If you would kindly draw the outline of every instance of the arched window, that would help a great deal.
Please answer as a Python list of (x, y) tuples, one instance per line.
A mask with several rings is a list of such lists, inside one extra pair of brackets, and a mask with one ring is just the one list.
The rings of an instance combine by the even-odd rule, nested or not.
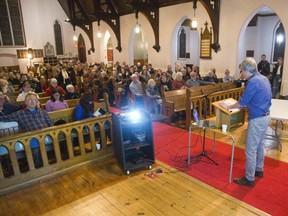
[(57, 19), (54, 23), (54, 33), (55, 39), (56, 51), (56, 55), (63, 55), (64, 53), (62, 39), (62, 31), (60, 22)]
[(282, 23), (280, 23), (277, 29), (277, 26), (276, 29), (274, 36), (274, 49), (273, 58), (273, 62), (277, 62), (278, 57), (284, 57), (285, 47), (285, 42), (286, 44), (285, 37), (285, 32)]
[(186, 33), (184, 28), (180, 28), (179, 32), (178, 33), (178, 59), (185, 59), (186, 57)]

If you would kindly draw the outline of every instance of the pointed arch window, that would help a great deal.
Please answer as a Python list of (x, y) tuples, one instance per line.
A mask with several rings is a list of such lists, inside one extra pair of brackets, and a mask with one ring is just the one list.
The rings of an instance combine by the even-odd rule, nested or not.
[(186, 33), (184, 28), (180, 28), (179, 32), (178, 33), (178, 59), (185, 59), (186, 57)]
[(57, 19), (54, 23), (54, 33), (56, 49), (56, 55), (63, 55), (64, 53), (63, 47), (62, 32), (61, 24)]
[(281, 22), (278, 27), (278, 29), (276, 26), (276, 30), (274, 36), (274, 49), (273, 58), (273, 62), (277, 62), (277, 59), (280, 57), (284, 58), (285, 46), (286, 43), (285, 38), (285, 33), (284, 28)]

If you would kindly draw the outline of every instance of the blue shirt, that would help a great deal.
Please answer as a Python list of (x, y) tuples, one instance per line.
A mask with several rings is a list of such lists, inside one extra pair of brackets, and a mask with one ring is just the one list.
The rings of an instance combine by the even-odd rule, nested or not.
[(90, 112), (86, 113), (82, 106), (79, 104), (78, 104), (75, 109), (75, 113), (74, 113), (75, 115), (74, 116), (76, 121), (85, 119), (89, 118), (94, 117), (92, 112)]
[(264, 76), (263, 76), (258, 72), (254, 72), (254, 73), (247, 83), (246, 88), (238, 103), (242, 106), (247, 106), (248, 110), (249, 117), (247, 118), (250, 120), (264, 115), (270, 111), (271, 101), (272, 96), (271, 87), (269, 80)]

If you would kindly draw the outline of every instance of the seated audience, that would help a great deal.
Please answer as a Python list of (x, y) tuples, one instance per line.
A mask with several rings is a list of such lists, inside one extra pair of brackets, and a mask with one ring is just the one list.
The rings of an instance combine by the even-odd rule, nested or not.
[(48, 83), (45, 77), (46, 76), (40, 76), (40, 80), (37, 87), (36, 86), (35, 92), (38, 93), (42, 92), (46, 92), (46, 90), (48, 87)]
[(68, 108), (68, 104), (67, 103), (63, 98), (63, 96), (59, 90), (60, 89), (54, 88), (51, 93), (51, 99), (46, 102), (45, 107), (46, 111), (48, 112), (53, 111), (60, 110)]
[(80, 98), (80, 94), (77, 92), (75, 92), (75, 87), (71, 84), (70, 84), (66, 86), (67, 93), (65, 94), (64, 99), (66, 100)]
[[(25, 101), (26, 95), (31, 92), (33, 92), (31, 86), (30, 82), (28, 81), (27, 81), (23, 84), (23, 88), (22, 88), (23, 90), (18, 96), (16, 99), (17, 102), (21, 101)], [(37, 98), (39, 98), (38, 96), (37, 94)]]
[(157, 86), (155, 81), (153, 79), (149, 79), (147, 84), (146, 91), (146, 95), (148, 99), (147, 101), (148, 103), (148, 109), (150, 113), (154, 113), (157, 114), (161, 113), (161, 107), (162, 101), (159, 90)]
[[(37, 96), (39, 95), (35, 94), (37, 93), (31, 92), (26, 95), (25, 102), (26, 108), (22, 110), (20, 110), (9, 115), (1, 116), (0, 117), (0, 121), (9, 122), (14, 121), (18, 122), (19, 128), (20, 126), (21, 131), (25, 132), (53, 126), (52, 120), (50, 118), (46, 110), (42, 109), (39, 108), (39, 104)], [(42, 166), (42, 162), (38, 139), (32, 138), (30, 143), (30, 147), (31, 147), (35, 165), (36, 168)]]
[[(14, 105), (7, 102), (6, 101), (5, 95), (1, 92), (0, 93), (0, 116), (8, 115), (21, 109), (23, 107), (20, 105)], [(0, 122), (0, 137), (13, 134), (16, 133), (18, 133), (18, 123), (14, 121), (10, 121), (12, 122)]]
[(225, 73), (225, 74), (223, 78), (223, 82), (233, 82), (234, 81), (234, 77), (230, 75), (230, 72), (227, 68), (224, 73)]
[(160, 79), (160, 78), (162, 75), (162, 71), (163, 70), (159, 69), (156, 71), (156, 74), (154, 76), (155, 79)]
[(4, 74), (0, 76), (0, 78), (5, 80), (6, 82), (7, 80), (7, 92), (10, 93), (15, 92), (15, 91), (12, 84), (8, 79), (8, 75), (6, 74)]
[(50, 86), (46, 89), (45, 96), (46, 97), (52, 96), (51, 95), (51, 91), (52, 93), (53, 88), (58, 88), (63, 95), (65, 95), (66, 92), (65, 91), (61, 86), (58, 86), (58, 82), (56, 78), (51, 78), (50, 82)]
[(0, 92), (4, 93), (5, 95), (7, 93), (8, 89), (8, 82), (4, 79), (0, 79)]
[(172, 85), (172, 89), (175, 90), (184, 89), (186, 88), (185, 84), (185, 80), (182, 79), (183, 75), (183, 73), (181, 72), (177, 72), (176, 74), (176, 78), (177, 79), (173, 80)]
[(23, 85), (27, 80), (28, 82), (28, 79), (27, 74), (21, 74), (21, 76), (19, 86), (18, 88), (21, 93)]
[(150, 79), (151, 75), (147, 69), (146, 65), (145, 64), (142, 68), (142, 72), (141, 70), (140, 75), (144, 80), (148, 81)]
[(22, 105), (15, 105), (7, 102), (6, 99), (5, 95), (2, 93), (4, 92), (0, 92), (0, 116), (7, 115), (8, 115), (21, 109), (22, 107)]
[(13, 71), (9, 71), (8, 76), (8, 81), (12, 83), (12, 85), (19, 85), (20, 81), (18, 78), (17, 79)]
[(218, 81), (217, 76), (216, 78), (213, 72), (213, 71), (210, 70), (207, 75), (207, 76), (204, 77), (204, 81), (218, 83)]
[(53, 124), (48, 114), (45, 110), (39, 108), (38, 96), (37, 94), (33, 92), (29, 92), (26, 96), (25, 101), (26, 108), (10, 114), (4, 116), (0, 116), (0, 121), (17, 121), (22, 131), (26, 132), (27, 131), (35, 130), (47, 127), (54, 125)]
[(76, 106), (74, 116), (76, 121), (81, 120), (88, 118), (94, 117), (94, 104), (93, 95), (90, 93), (84, 93), (82, 97), (81, 97), (78, 105)]
[(151, 63), (150, 64), (149, 62), (148, 67), (147, 69), (150, 74), (150, 75), (155, 73), (155, 71)]
[(215, 84), (214, 82), (202, 81), (204, 80), (197, 79), (197, 73), (193, 71), (190, 73), (190, 77), (192, 77), (186, 81), (186, 85), (188, 88), (197, 86), (204, 85)]
[(162, 91), (161, 93), (162, 89), (161, 86), (164, 86), (164, 90), (167, 91), (168, 91), (172, 90), (172, 86), (170, 81), (168, 81), (167, 76), (163, 75), (160, 77), (160, 89), (159, 87), (160, 91), (160, 92), (162, 96)]

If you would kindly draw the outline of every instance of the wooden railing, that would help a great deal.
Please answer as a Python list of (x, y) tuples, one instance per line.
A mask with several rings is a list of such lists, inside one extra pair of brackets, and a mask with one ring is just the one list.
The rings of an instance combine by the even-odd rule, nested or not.
[[(186, 110), (188, 106), (187, 105), (187, 96), (186, 89), (167, 91), (166, 92), (162, 86), (162, 106), (163, 114), (167, 116), (167, 120), (170, 124), (172, 116), (176, 114), (178, 112), (182, 112)], [(211, 85), (207, 85), (188, 88), (189, 92), (189, 98), (192, 97), (196, 97), (202, 95), (208, 95), (218, 91), (220, 91), (228, 89), (235, 87), (236, 86), (232, 83), (217, 83), (219, 84)]]
[[(113, 140), (112, 134), (112, 117), (107, 97), (105, 93), (105, 100), (96, 104), (95, 109), (101, 108), (105, 110), (107, 114), (100, 116), (79, 121), (74, 121), (74, 108), (52, 112), (48, 113), (54, 123), (61, 119), (68, 123), (33, 131), (6, 136), (0, 138), (0, 195), (60, 174), (81, 164), (96, 160), (97, 161), (108, 157), (112, 157), (114, 154), (111, 144)], [(102, 146), (101, 150), (96, 150), (96, 143)]]
[(215, 116), (215, 109), (212, 104), (213, 102), (218, 101), (229, 98), (233, 98), (238, 101), (243, 93), (245, 89), (243, 88), (233, 88), (227, 90), (214, 92), (207, 95), (203, 94), (203, 95), (194, 96), (188, 88), (186, 91), (187, 96), (186, 101), (186, 129), (188, 130), (191, 124), (192, 120), (192, 113), (193, 109), (197, 109), (199, 115), (202, 120), (205, 116), (204, 115), (206, 111), (206, 118), (212, 117)]

